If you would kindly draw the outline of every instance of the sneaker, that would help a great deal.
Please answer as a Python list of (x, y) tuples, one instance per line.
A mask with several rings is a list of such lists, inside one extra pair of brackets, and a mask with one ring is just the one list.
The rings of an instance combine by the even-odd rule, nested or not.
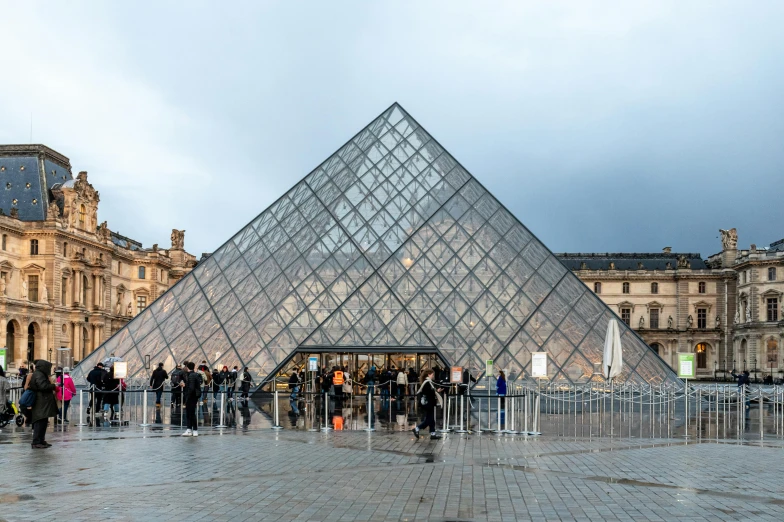
[(189, 429), (188, 429), (181, 435), (184, 436), (193, 436), (193, 432)]
[(198, 432), (194, 430), (192, 433), (193, 438), (194, 437), (197, 437), (198, 436)]
[(412, 429), (412, 431), (417, 439), (421, 438), (420, 437), (419, 429), (415, 427), (415, 428)]
[(432, 440), (438, 440), (442, 439), (442, 437), (436, 433), (431, 433), (430, 438)]
[(48, 449), (48, 447), (52, 447), (52, 444), (48, 443), (49, 442), (45, 442), (40, 445), (47, 447)]
[(46, 449), (48, 446), (41, 444), (33, 444), (31, 447), (34, 449)]

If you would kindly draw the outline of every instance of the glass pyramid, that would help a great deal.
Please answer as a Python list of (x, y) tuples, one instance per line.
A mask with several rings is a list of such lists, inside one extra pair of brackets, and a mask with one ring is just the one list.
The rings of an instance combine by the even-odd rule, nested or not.
[[(516, 378), (528, 377), (532, 352), (548, 351), (550, 379), (570, 384), (603, 379), (594, 372), (600, 365), (607, 322), (616, 316), (398, 104), (394, 104), (88, 357), (73, 372), (79, 382), (98, 361), (113, 354), (128, 361), (130, 377), (147, 379), (146, 356), (171, 368), (175, 360), (208, 361), (211, 367), (248, 365), (259, 383), (270, 377), (299, 349), (334, 347), (337, 352), (347, 347), (435, 348), (448, 363), (482, 371), (487, 358)], [(644, 383), (678, 382), (673, 370), (632, 331), (621, 323), (625, 371), (619, 380)]]

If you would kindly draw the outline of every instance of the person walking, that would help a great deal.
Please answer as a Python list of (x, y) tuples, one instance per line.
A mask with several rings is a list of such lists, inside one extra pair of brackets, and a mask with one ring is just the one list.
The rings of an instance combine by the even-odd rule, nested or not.
[(202, 394), (202, 388), (203, 380), (200, 372), (195, 371), (195, 365), (192, 361), (187, 364), (188, 372), (184, 381), (179, 384), (183, 389), (183, 394), (185, 402), (186, 414), (186, 430), (181, 436), (198, 436), (198, 420), (196, 414), (196, 408)]
[(57, 387), (56, 394), (56, 398), (60, 405), (58, 409), (57, 422), (69, 423), (68, 414), (70, 403), (76, 393), (76, 388), (70, 374), (69, 368), (63, 368), (56, 372), (56, 383)]
[(28, 389), (34, 391), (36, 395), (35, 402), (32, 407), (31, 417), (33, 428), (33, 433), (32, 448), (37, 449), (44, 449), (52, 446), (45, 441), (49, 417), (57, 416), (57, 409), (55, 395), (56, 386), (54, 382), (54, 378), (51, 374), (52, 364), (44, 360), (35, 360), (35, 369), (29, 382)]
[(158, 363), (157, 368), (152, 373), (150, 381), (150, 387), (156, 392), (156, 401), (155, 403), (157, 408), (161, 408), (161, 399), (165, 382), (169, 377), (168, 373), (165, 371), (163, 363)]
[(439, 393), (443, 391), (443, 388), (437, 388), (434, 382), (435, 374), (434, 370), (430, 369), (423, 369), (420, 379), (420, 386), (417, 392), (419, 403), (424, 412), (424, 419), (422, 423), (417, 426), (412, 430), (416, 438), (420, 439), (420, 430), (428, 426), (431, 440), (436, 440), (442, 438), (436, 433), (435, 412), (437, 406), (442, 406), (442, 399)]
[(103, 388), (103, 379), (106, 372), (103, 363), (98, 362), (96, 366), (89, 372), (86, 379), (90, 386), (91, 403), (94, 410), (92, 410), (89, 405), (87, 410), (88, 416), (93, 411), (93, 412), (101, 410), (104, 396), (102, 392)]
[(175, 369), (171, 373), (170, 380), (172, 391), (172, 397), (171, 408), (181, 408), (182, 402), (182, 389), (181, 384), (184, 380), (185, 374), (183, 371), (181, 364), (177, 364)]

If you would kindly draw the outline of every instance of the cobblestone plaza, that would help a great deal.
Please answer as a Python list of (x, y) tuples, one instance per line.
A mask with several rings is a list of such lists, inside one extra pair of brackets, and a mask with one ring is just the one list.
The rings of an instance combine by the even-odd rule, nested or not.
[(534, 438), (487, 435), (447, 435), (441, 442), (418, 441), (405, 432), (316, 432), (258, 429), (222, 432), (205, 430), (200, 438), (182, 439), (176, 431), (153, 432), (140, 429), (81, 431), (73, 427), (50, 434), (51, 447), (43, 460), (30, 458), (29, 434), (4, 430), (0, 492), (0, 520), (228, 520), (454, 520), (781, 520), (784, 514), (782, 441), (724, 444), (716, 441), (695, 443), (681, 439), (632, 439), (548, 437)]

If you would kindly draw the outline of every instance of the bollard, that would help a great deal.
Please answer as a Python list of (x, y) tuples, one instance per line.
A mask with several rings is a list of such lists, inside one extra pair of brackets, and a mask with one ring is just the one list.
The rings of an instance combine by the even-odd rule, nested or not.
[(368, 432), (372, 432), (376, 430), (373, 427), (373, 420), (372, 416), (373, 412), (373, 408), (372, 395), (370, 391), (370, 387), (368, 387), (367, 402), (368, 421), (368, 425), (365, 431)]
[(227, 425), (225, 425), (225, 399), (226, 397), (225, 392), (221, 392), (221, 396), (220, 413), (219, 424), (215, 427), (220, 428), (227, 428)]
[(147, 423), (147, 421), (148, 417), (147, 412), (147, 391), (146, 389), (142, 391), (143, 395), (143, 421), (139, 426), (143, 427), (147, 427), (151, 424)]
[(83, 396), (84, 390), (80, 390), (79, 393), (79, 422), (76, 426), (86, 426), (87, 424), (83, 416), (84, 411), (83, 406)]

